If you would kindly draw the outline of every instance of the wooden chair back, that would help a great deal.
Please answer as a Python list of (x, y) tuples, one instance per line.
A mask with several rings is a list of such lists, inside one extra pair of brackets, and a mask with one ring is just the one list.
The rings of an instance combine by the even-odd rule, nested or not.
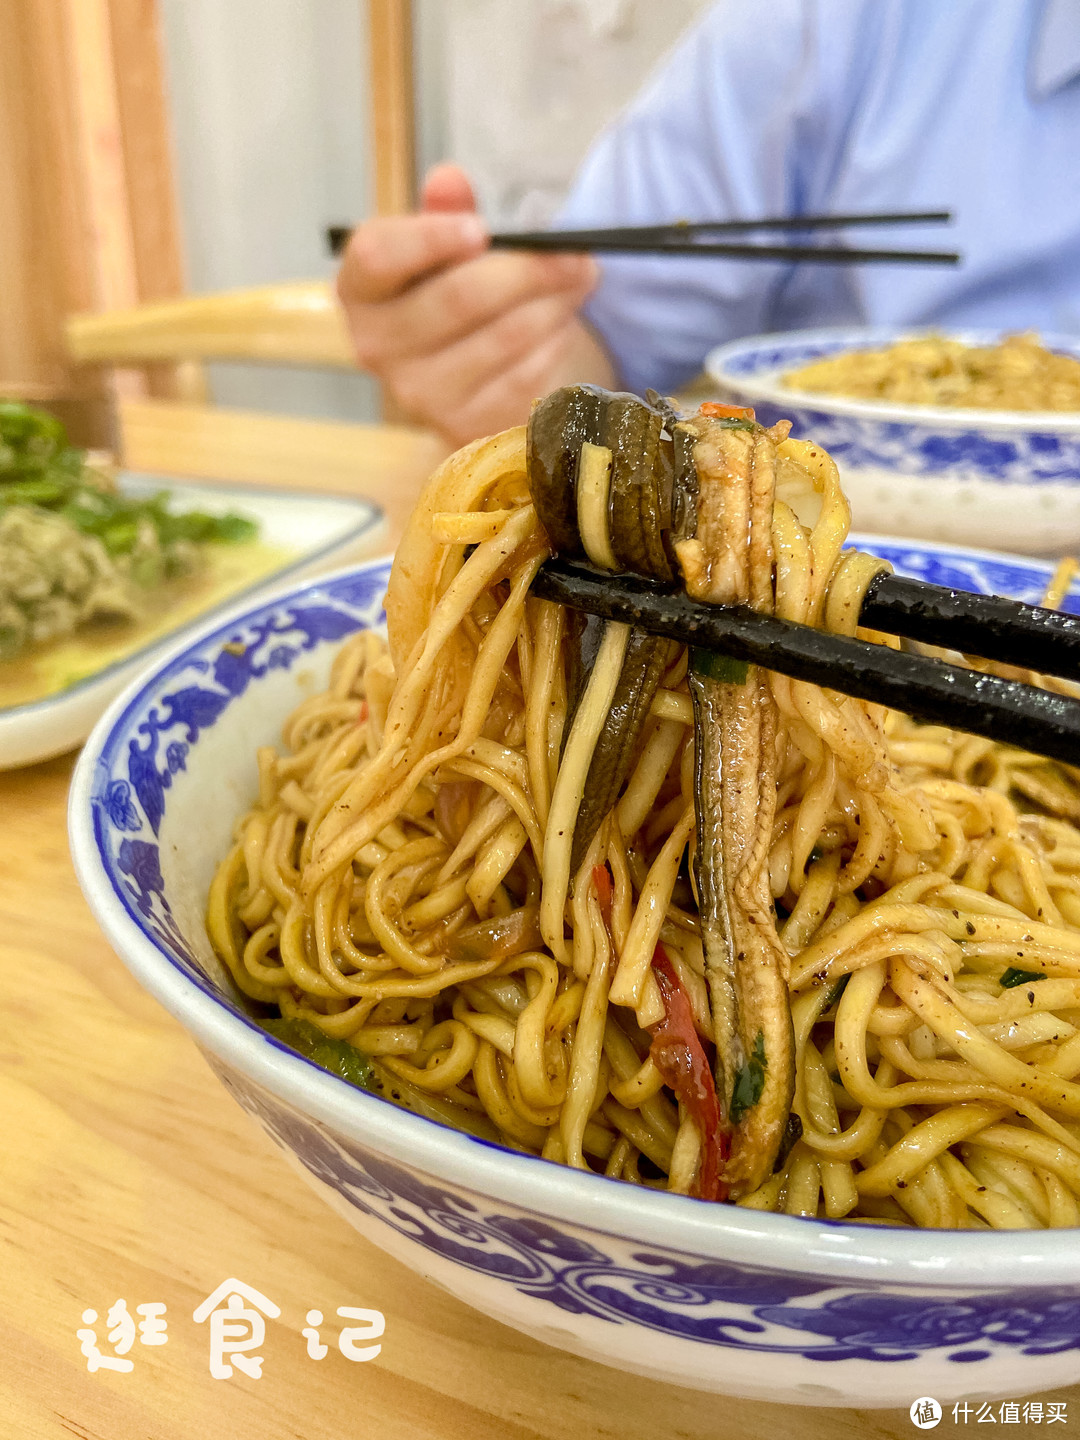
[[(328, 282), (300, 281), (204, 295), (182, 296), (119, 308), (102, 308), (68, 317), (65, 329), (69, 355), (76, 363), (115, 367), (138, 367), (162, 364), (176, 366), (174, 394), (181, 399), (198, 400), (207, 398), (200, 362), (220, 360), (342, 369), (356, 368), (344, 319)], [(415, 134), (411, 0), (367, 0), (372, 142), (377, 213), (397, 213), (411, 208), (415, 193)]]
[(126, 366), (193, 361), (223, 360), (345, 369), (356, 367), (343, 315), (328, 282), (304, 281), (164, 300), (127, 309), (75, 315), (68, 319), (66, 330), (69, 352), (76, 362)]

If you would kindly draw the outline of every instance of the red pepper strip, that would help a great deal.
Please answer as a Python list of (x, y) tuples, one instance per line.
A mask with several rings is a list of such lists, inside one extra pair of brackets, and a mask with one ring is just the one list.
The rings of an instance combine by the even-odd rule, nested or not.
[(755, 410), (750, 408), (708, 401), (702, 403), (699, 408), (699, 414), (715, 418), (729, 418), (755, 420)]
[(369, 715), (369, 707), (368, 703), (365, 699), (361, 704), (360, 710), (358, 714), (356, 723), (358, 726), (366, 723)]
[(702, 1157), (692, 1193), (702, 1199), (720, 1201), (727, 1199), (728, 1191), (719, 1174), (730, 1150), (730, 1130), (723, 1124), (713, 1074), (695, 1027), (689, 998), (663, 946), (657, 944), (652, 965), (666, 1010), (665, 1018), (649, 1028), (653, 1037), (649, 1055), (667, 1085), (673, 1090), (695, 1123), (702, 1138)]
[(611, 926), (611, 917), (613, 897), (613, 883), (607, 865), (593, 866), (592, 878), (602, 916), (609, 930)]

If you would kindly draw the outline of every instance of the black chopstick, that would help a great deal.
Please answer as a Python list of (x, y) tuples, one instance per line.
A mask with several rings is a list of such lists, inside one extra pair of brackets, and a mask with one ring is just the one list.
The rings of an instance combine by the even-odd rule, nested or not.
[(632, 233), (573, 231), (548, 231), (492, 234), (490, 244), (495, 249), (523, 249), (541, 252), (602, 253), (643, 253), (670, 256), (692, 256), (735, 259), (795, 261), (817, 263), (889, 263), (958, 264), (961, 258), (958, 252), (910, 250), (860, 249), (840, 246), (786, 245), (699, 242), (657, 234), (636, 235)]
[(962, 730), (1074, 765), (1080, 764), (1080, 701), (1011, 680), (1004, 680), (935, 659), (829, 633), (757, 613), (744, 606), (724, 607), (699, 603), (632, 576), (613, 575), (561, 560), (545, 562), (533, 582), (532, 592), (541, 598), (723, 654), (858, 698), (889, 706), (927, 722)]
[(627, 238), (683, 240), (721, 233), (742, 233), (760, 230), (781, 230), (832, 229), (871, 225), (897, 225), (917, 223), (950, 223), (953, 218), (951, 211), (928, 211), (794, 216), (696, 221), (678, 221), (656, 225), (574, 229), (567, 231), (509, 232), (493, 235), (492, 240), (500, 243), (524, 240), (535, 243), (550, 235), (569, 236), (575, 239), (590, 238), (594, 240)]
[(867, 627), (946, 648), (1072, 680), (1080, 680), (1080, 617), (991, 595), (974, 594), (887, 573), (876, 578), (868, 588), (860, 614), (860, 623)]
[[(656, 247), (665, 252), (684, 253), (681, 247), (693, 239), (714, 234), (735, 234), (765, 230), (791, 230), (834, 229), (864, 226), (947, 223), (954, 218), (949, 210), (931, 211), (765, 217), (754, 219), (732, 219), (691, 222), (680, 221), (659, 225), (598, 228), (562, 231), (501, 232), (491, 235), (491, 247), (545, 250), (617, 250), (649, 251)], [(951, 252), (844, 251), (842, 255), (834, 255), (831, 249), (808, 247), (814, 250), (813, 258), (830, 260), (881, 259), (925, 260), (929, 255), (930, 263), (955, 263), (960, 257)], [(329, 253), (336, 258), (344, 251), (354, 226), (339, 224), (326, 227), (325, 238)], [(743, 256), (748, 253), (749, 258), (779, 258), (773, 253), (761, 254), (758, 248), (711, 250), (701, 243), (692, 246), (693, 253)], [(788, 247), (772, 247), (783, 250), (783, 259), (792, 256)], [(796, 246), (795, 258), (806, 258)]]

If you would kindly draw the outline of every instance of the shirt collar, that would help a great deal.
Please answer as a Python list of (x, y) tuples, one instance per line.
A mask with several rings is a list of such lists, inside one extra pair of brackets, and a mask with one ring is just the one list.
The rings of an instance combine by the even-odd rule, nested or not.
[(1042, 11), (1037, 23), (1029, 58), (1029, 85), (1036, 98), (1045, 98), (1080, 74), (1080, 7), (1075, 0), (1043, 0)]

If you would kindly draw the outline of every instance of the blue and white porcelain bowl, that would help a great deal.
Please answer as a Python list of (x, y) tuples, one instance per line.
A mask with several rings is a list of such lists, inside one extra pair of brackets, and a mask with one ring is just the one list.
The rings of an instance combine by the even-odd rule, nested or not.
[[(356, 1090), (277, 1043), (248, 1018), (208, 943), (203, 914), (213, 869), (228, 848), (234, 819), (257, 795), (255, 747), (277, 742), (286, 712), (325, 685), (337, 643), (359, 629), (380, 626), (389, 561), (377, 561), (240, 609), (183, 643), (121, 696), (94, 730), (75, 772), (70, 801), (70, 835), (79, 882), (103, 930), (129, 969), (191, 1033), (222, 1082), (326, 1200), (371, 1240), (467, 1303), (541, 1340), (605, 1363), (702, 1390), (800, 1404), (898, 1407), (928, 1393), (940, 1401), (1044, 1391), (1080, 1377), (1080, 1235), (1056, 1232), (935, 1232), (797, 1219), (647, 1191), (482, 1143)], [(952, 548), (870, 540), (863, 542), (907, 573), (941, 583), (1037, 599), (1050, 571), (1048, 565)]]
[[(839, 463), (856, 525), (863, 530), (995, 547), (1037, 554), (1060, 554), (1080, 545), (1080, 414), (994, 411), (882, 403), (787, 389), (781, 377), (811, 362), (846, 351), (883, 348), (919, 332), (880, 327), (810, 330), (745, 338), (711, 351), (705, 366), (724, 399), (753, 407), (766, 426), (784, 417), (793, 421), (792, 434), (819, 442)], [(1080, 358), (1080, 337), (1042, 336), (1047, 347)], [(976, 345), (997, 344), (1003, 332), (962, 331), (954, 338)]]

